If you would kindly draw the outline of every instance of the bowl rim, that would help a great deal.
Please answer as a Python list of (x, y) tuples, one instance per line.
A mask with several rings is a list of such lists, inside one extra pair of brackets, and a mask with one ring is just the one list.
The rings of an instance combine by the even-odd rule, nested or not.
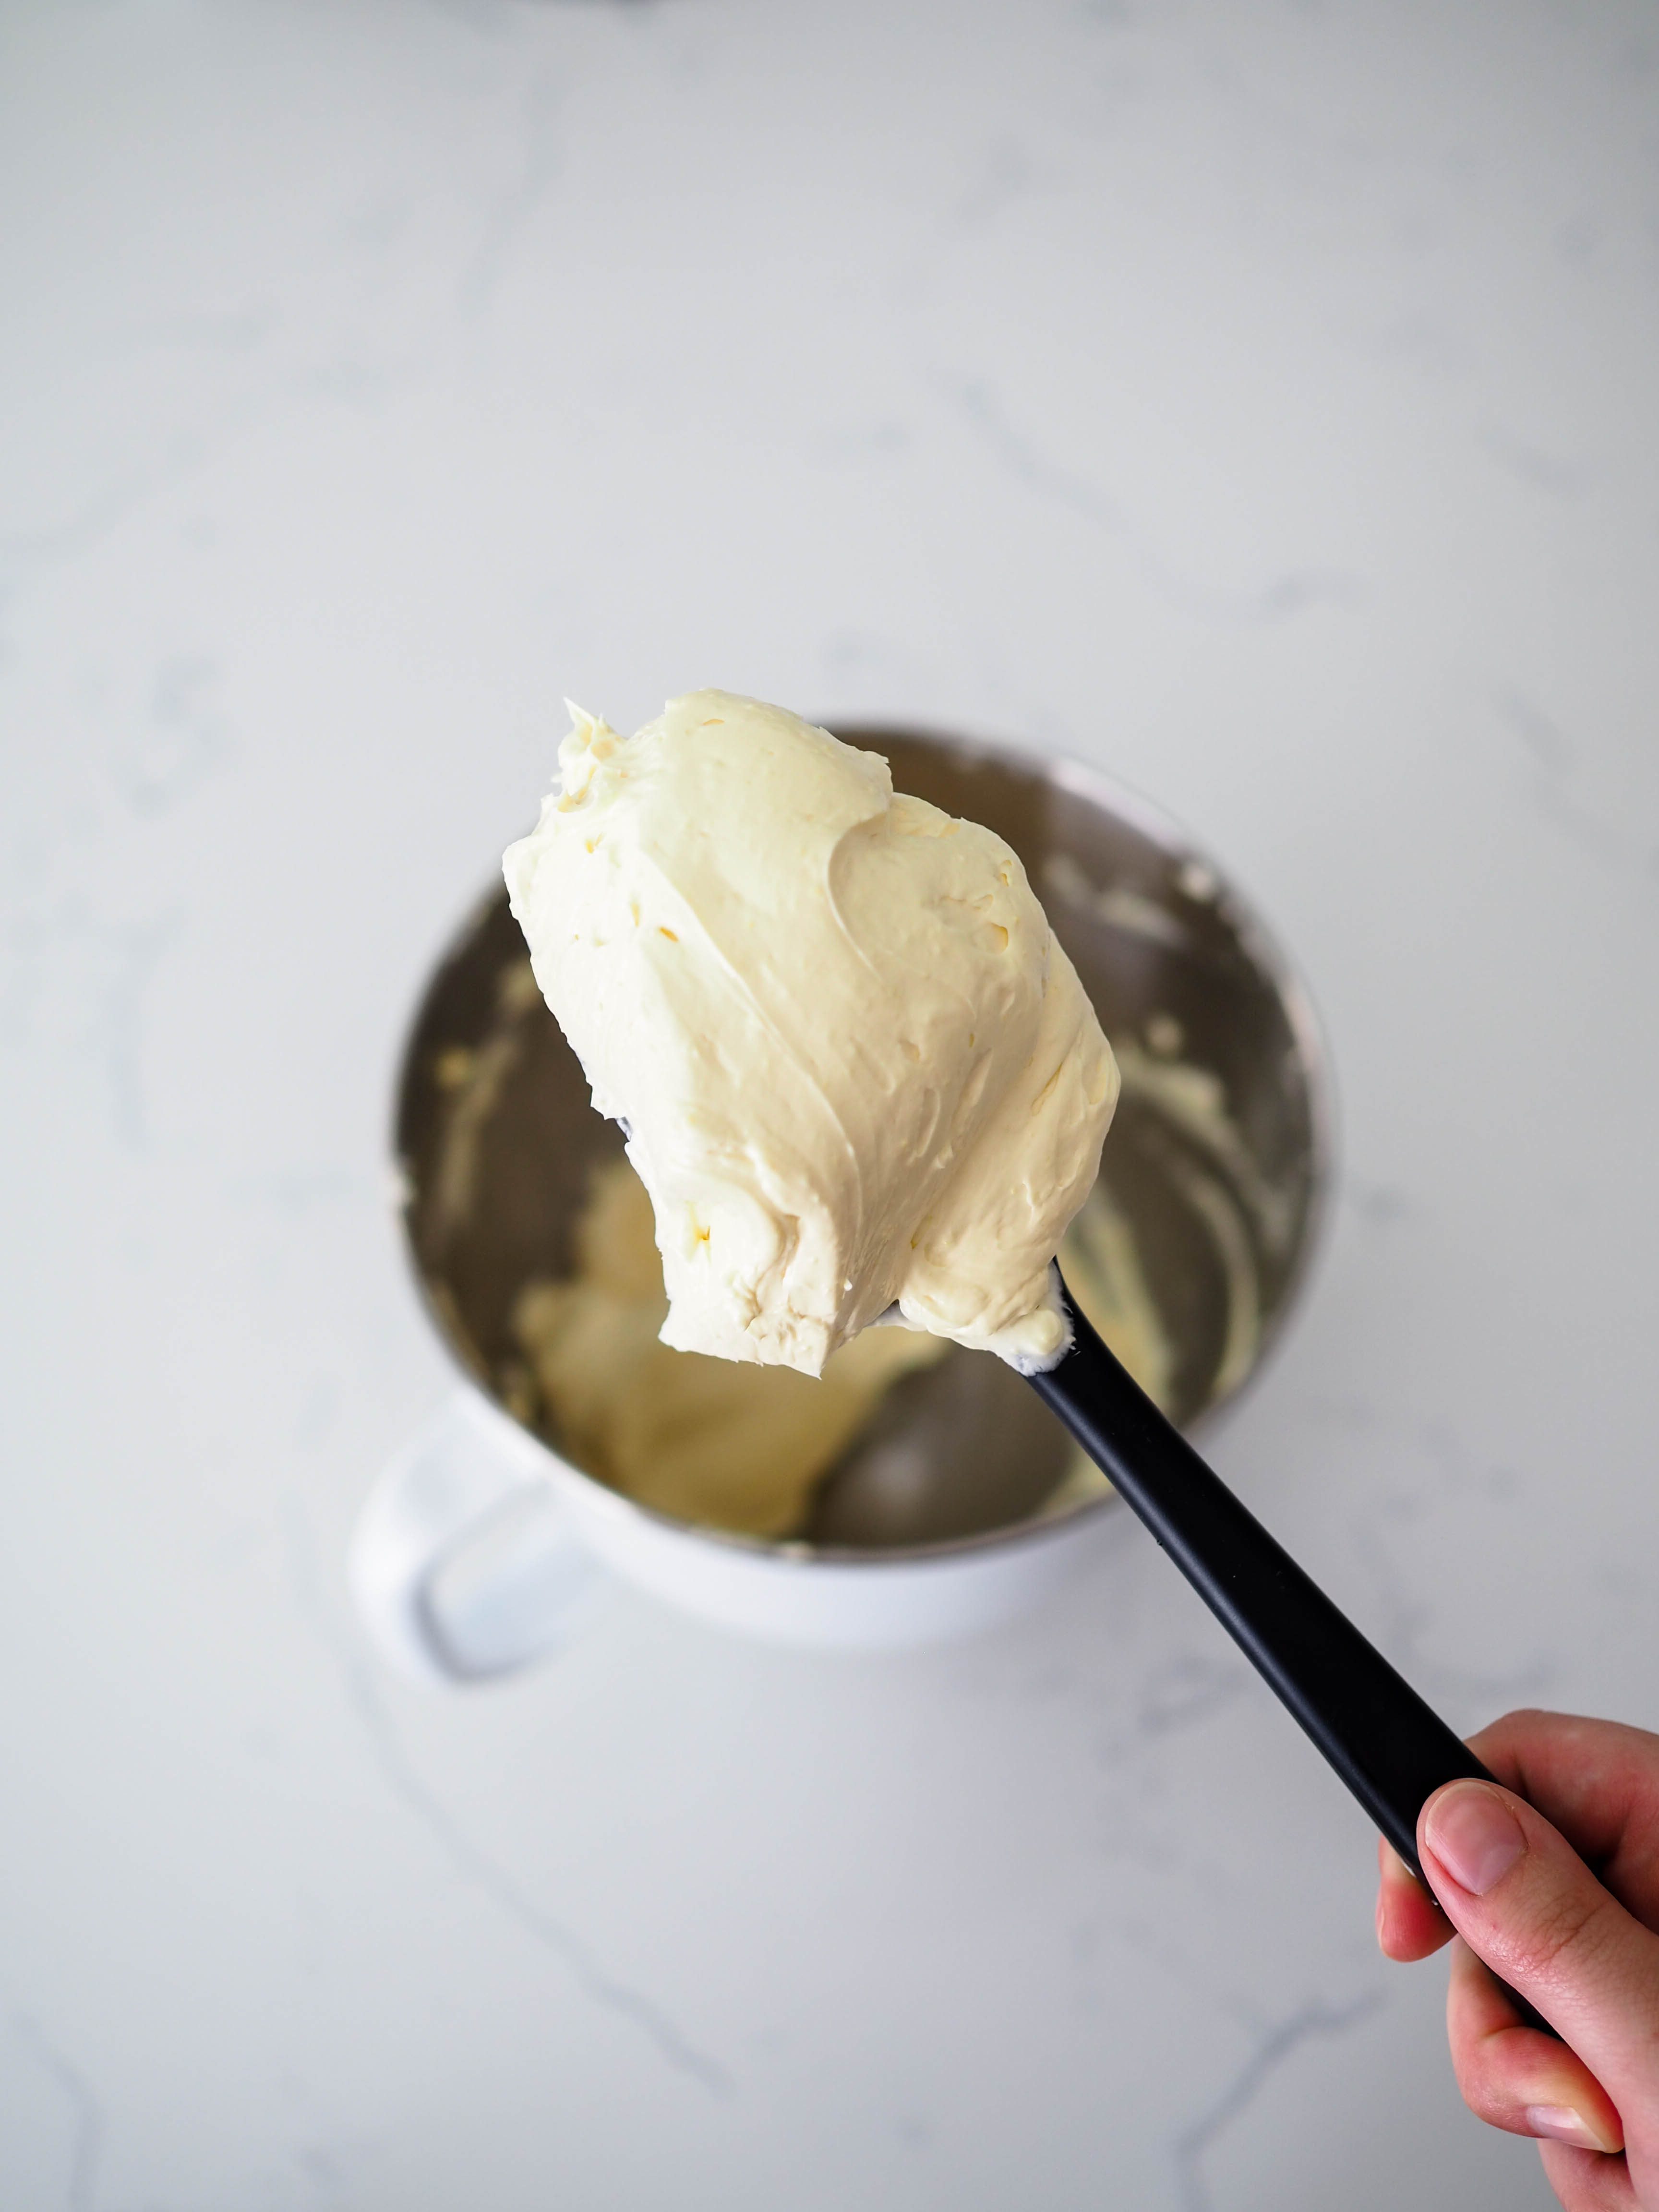
[[(836, 718), (818, 725), (844, 742), (879, 752), (881, 740), (898, 739), (1036, 776), (1128, 824), (1176, 864), (1194, 864), (1212, 879), (1245, 951), (1272, 985), (1286, 1018), (1308, 1092), (1310, 1156), (1307, 1205), (1301, 1237), (1277, 1308), (1261, 1331), (1250, 1367), (1224, 1394), (1206, 1404), (1182, 1429), (1188, 1437), (1200, 1436), (1254, 1388), (1291, 1316), (1302, 1307), (1328, 1241), (1337, 1176), (1338, 1121), (1334, 1073), (1323, 1024), (1300, 970), (1239, 882), (1163, 806), (1110, 773), (1070, 756), (911, 720)], [(516, 1419), (467, 1360), (454, 1340), (421, 1267), (409, 1224), (413, 1195), (397, 1144), (404, 1098), (414, 1073), (414, 1050), (434, 979), (447, 957), (500, 900), (497, 889), (471, 903), (428, 975), (404, 1033), (393, 1095), (392, 1156), (399, 1174), (399, 1216), (405, 1260), (428, 1318), (447, 1357), (495, 1411), (546, 1453), (556, 1469), (592, 1491), (608, 1515), (623, 1522), (634, 1516), (680, 1537), (693, 1538), (784, 1568), (819, 1567), (877, 1571), (954, 1559), (1048, 1540), (1093, 1521), (1121, 1502), (1113, 1490), (968, 1535), (878, 1550), (815, 1543), (799, 1538), (763, 1538), (665, 1514), (603, 1483)]]

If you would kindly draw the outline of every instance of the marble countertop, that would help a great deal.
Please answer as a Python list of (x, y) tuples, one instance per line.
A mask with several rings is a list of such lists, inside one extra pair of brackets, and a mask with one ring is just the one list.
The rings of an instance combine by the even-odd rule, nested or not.
[(1097, 1569), (1045, 1614), (957, 1648), (879, 1659), (768, 1652), (626, 1596), (564, 1660), (494, 1692), (425, 1693), (381, 1668), (350, 1613), (343, 1555), (367, 1485), (451, 1385), (405, 1277), (388, 1200), (387, 1093), (402, 1028), (427, 966), (549, 781), (564, 693), (631, 727), (672, 691), (712, 682), (833, 715), (918, 717), (1087, 757), (1161, 800), (1234, 868), (1301, 960), (1329, 1030), (1341, 1091), (1344, 1177), (1318, 1279), (1270, 1371), (1213, 1443), (1222, 1471), (1458, 1725), (1531, 1700), (1659, 1723), (1655, 1091), (1659, 1090), (1659, 28), (1638, 5), (799, 5), (798, 0), (19, 5), (1, 17), (0, 1206), (6, 1244), (0, 1614), (0, 2198), (11, 2212), (838, 2212), (1541, 2208), (1534, 2154), (1467, 2118), (1443, 2059), (1441, 1966), (1389, 1968), (1372, 1944), (1372, 1842), (1348, 1801), (1127, 1515)]

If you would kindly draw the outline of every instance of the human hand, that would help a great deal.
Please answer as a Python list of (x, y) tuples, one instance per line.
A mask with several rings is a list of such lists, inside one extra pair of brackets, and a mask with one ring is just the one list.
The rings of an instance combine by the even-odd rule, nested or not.
[[(1454, 1942), (1447, 2025), (1457, 2083), (1472, 2112), (1497, 2128), (1538, 2138), (1547, 2176), (1567, 2212), (1659, 2212), (1659, 1735), (1620, 1724), (1536, 1711), (1512, 1712), (1471, 1740), (1471, 1748), (1506, 1788), (1467, 1780), (1437, 1790), (1419, 1816), (1417, 1848), (1433, 1899), (1383, 1843), (1376, 1923), (1382, 1949), (1396, 1960), (1419, 1960)], [(1525, 2025), (1481, 1960), (1529, 2001), (1565, 2039), (1563, 2043)]]

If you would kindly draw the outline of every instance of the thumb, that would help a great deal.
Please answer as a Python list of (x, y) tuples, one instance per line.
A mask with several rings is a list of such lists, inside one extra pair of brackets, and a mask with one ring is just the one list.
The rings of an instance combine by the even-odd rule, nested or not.
[(1638, 1923), (1599, 1881), (1558, 1831), (1531, 1806), (1495, 1784), (1463, 1779), (1443, 1786), (1427, 1802), (1419, 1820), (1419, 1853), (1425, 1877), (1453, 1924), (1476, 1954), (1536, 2007), (1593, 2070), (1616, 2102), (1650, 2082), (1659, 2045), (1659, 1938)]

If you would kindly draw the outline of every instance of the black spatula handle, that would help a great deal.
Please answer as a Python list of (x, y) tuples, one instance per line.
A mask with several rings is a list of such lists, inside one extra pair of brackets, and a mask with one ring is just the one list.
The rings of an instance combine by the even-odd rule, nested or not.
[[(1075, 1334), (1073, 1349), (1051, 1371), (1031, 1377), (1034, 1387), (1152, 1532), (1321, 1751), (1407, 1866), (1421, 1879), (1416, 1838), (1417, 1815), (1436, 1788), (1457, 1778), (1494, 1779), (1477, 1758), (1236, 1498), (1108, 1350), (1066, 1294)], [(1547, 2025), (1517, 1996), (1514, 2000), (1534, 2025)]]

